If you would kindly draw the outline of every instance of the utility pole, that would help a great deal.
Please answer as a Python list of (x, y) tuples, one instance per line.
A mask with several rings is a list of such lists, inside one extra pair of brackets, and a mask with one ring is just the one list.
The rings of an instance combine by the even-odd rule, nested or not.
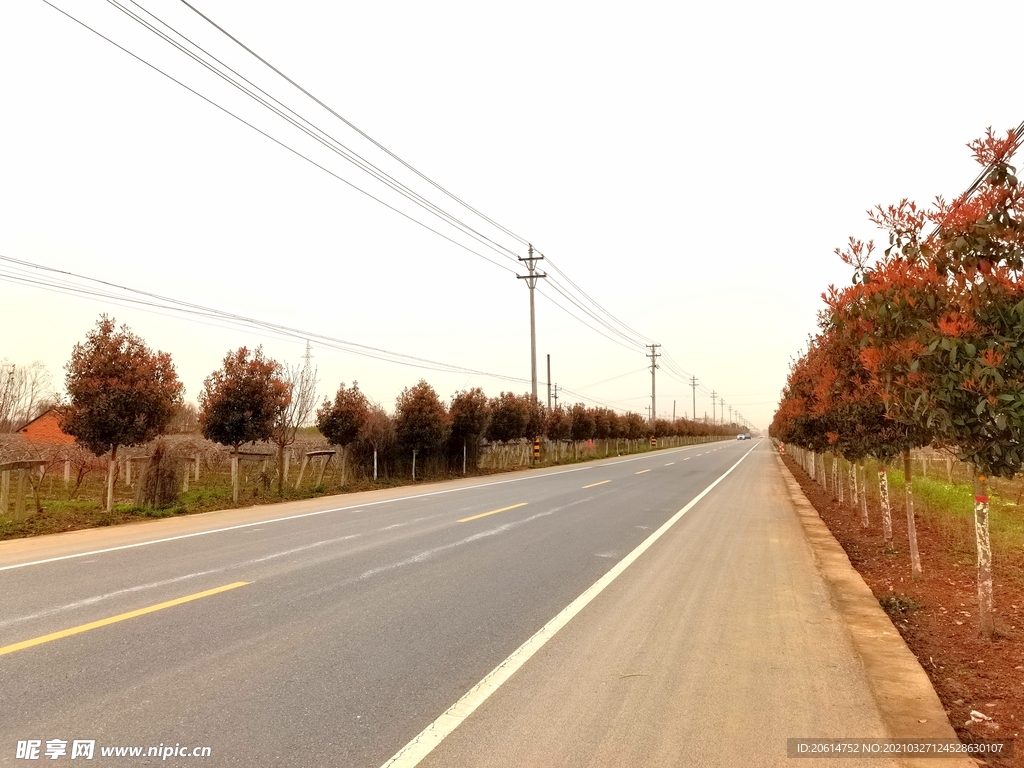
[(695, 393), (698, 382), (696, 377), (692, 375), (691, 380), (691, 386), (693, 390), (693, 403), (694, 421), (697, 421), (695, 397)]
[(538, 385), (536, 351), (535, 308), (534, 291), (538, 279), (545, 278), (547, 274), (536, 272), (536, 262), (545, 259), (543, 255), (535, 257), (532, 243), (528, 247), (528, 258), (518, 257), (519, 261), (525, 262), (528, 270), (528, 275), (517, 275), (517, 279), (525, 279), (529, 288), (530, 302), (531, 361), (532, 400), (536, 404), (538, 400)]
[(558, 406), (558, 387), (557, 383), (555, 384), (554, 385), (554, 407), (557, 408)]
[(659, 367), (656, 363), (656, 359), (661, 356), (655, 350), (662, 345), (653, 343), (647, 346), (652, 350), (647, 356), (651, 359), (652, 391), (651, 400), (651, 425), (654, 426), (656, 415), (656, 400), (655, 377), (655, 370)]
[(550, 355), (549, 353), (547, 356), (547, 403), (548, 411), (550, 412), (552, 408), (551, 362)]
[(715, 405), (717, 394), (715, 391), (712, 391), (711, 396), (713, 408), (712, 419), (712, 423), (716, 423), (716, 414)]
[(676, 400), (673, 400), (673, 423), (675, 423), (676, 419)]
[(731, 405), (729, 406), (730, 420), (730, 424), (732, 423), (733, 419), (732, 420), (732, 415), (733, 409)]

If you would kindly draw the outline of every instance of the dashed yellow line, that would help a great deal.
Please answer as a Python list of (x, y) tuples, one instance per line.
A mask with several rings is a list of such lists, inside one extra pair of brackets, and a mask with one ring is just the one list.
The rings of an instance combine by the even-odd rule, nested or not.
[(646, 469), (636, 472), (635, 474), (639, 475), (640, 474), (646, 473), (651, 471), (650, 469)]
[(581, 488), (587, 489), (601, 485), (612, 482), (610, 480), (606, 480), (598, 482), (592, 484), (586, 485)]
[(247, 585), (250, 582), (236, 582), (227, 585), (197, 593), (93, 622), (6, 646), (0, 647), (0, 655), (4, 655), (116, 623), (179, 605)]
[(456, 522), (462, 523), (470, 521), (518, 508), (526, 505), (528, 503), (524, 502), (499, 509), (461, 519)]

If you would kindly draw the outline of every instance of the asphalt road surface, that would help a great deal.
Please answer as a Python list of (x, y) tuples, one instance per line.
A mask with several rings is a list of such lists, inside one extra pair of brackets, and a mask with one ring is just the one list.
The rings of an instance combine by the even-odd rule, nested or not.
[[(0, 546), (0, 765), (70, 764), (74, 740), (96, 743), (91, 765), (382, 766), (555, 617), (627, 557), (630, 564), (500, 685), (421, 761), (424, 766), (721, 766), (786, 764), (787, 737), (878, 737), (886, 735), (844, 626), (832, 607), (767, 443), (731, 441), (538, 471), (230, 512)], [(102, 757), (100, 748), (119, 747), (209, 748), (210, 757)], [(40, 742), (38, 763), (17, 757), (31, 739)], [(675, 516), (677, 520), (640, 554), (629, 555)], [(44, 751), (55, 740), (68, 742), (54, 761)], [(412, 750), (395, 765), (413, 765)]]

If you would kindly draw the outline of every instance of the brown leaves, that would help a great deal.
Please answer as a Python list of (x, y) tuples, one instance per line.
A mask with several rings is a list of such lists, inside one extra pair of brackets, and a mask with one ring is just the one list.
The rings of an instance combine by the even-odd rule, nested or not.
[(169, 354), (151, 351), (126, 325), (117, 330), (115, 319), (102, 315), (84, 343), (76, 345), (67, 364), (65, 385), (69, 396), (69, 403), (60, 410), (61, 428), (98, 455), (121, 445), (134, 445), (149, 441), (166, 430), (185, 389), (178, 379)]

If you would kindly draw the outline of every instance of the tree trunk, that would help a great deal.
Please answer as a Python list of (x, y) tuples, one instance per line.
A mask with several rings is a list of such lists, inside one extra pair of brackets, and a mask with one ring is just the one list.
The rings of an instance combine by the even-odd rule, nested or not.
[(285, 477), (285, 460), (284, 456), (285, 452), (285, 447), (282, 445), (278, 445), (278, 459), (277, 463), (278, 485), (278, 493), (279, 497), (283, 498)]
[(851, 504), (855, 509), (858, 505), (857, 464), (851, 461), (849, 464), (850, 486), (851, 492)]
[(869, 528), (869, 521), (866, 484), (866, 466), (860, 465), (860, 478), (861, 482), (860, 487), (861, 526), (865, 529)]
[(111, 456), (108, 463), (108, 472), (106, 502), (106, 512), (112, 512), (116, 464), (117, 445), (115, 443), (112, 447)]
[(236, 446), (231, 456), (231, 467), (232, 493), (233, 503), (237, 504), (239, 499), (239, 488), (240, 484), (239, 479), (239, 466), (238, 447)]
[(913, 579), (918, 581), (922, 576), (922, 566), (918, 548), (914, 512), (914, 498), (912, 488), (912, 462), (909, 450), (905, 450), (903, 455), (905, 482), (905, 493), (909, 544)]
[(883, 537), (886, 551), (891, 553), (892, 549), (892, 528), (887, 469), (885, 466), (880, 466), (878, 473), (879, 477), (880, 505), (882, 516)]
[(845, 501), (844, 496), (844, 490), (842, 478), (842, 470), (837, 457), (834, 457), (833, 462), (833, 485), (837, 496), (838, 504), (843, 505)]
[(986, 477), (976, 472), (975, 481), (975, 526), (977, 553), (977, 586), (979, 605), (979, 631), (983, 637), (991, 639), (994, 631), (993, 583), (992, 572), (992, 556), (989, 532), (989, 500)]
[(341, 469), (341, 487), (344, 488), (346, 483), (347, 454), (347, 445), (342, 446)]

